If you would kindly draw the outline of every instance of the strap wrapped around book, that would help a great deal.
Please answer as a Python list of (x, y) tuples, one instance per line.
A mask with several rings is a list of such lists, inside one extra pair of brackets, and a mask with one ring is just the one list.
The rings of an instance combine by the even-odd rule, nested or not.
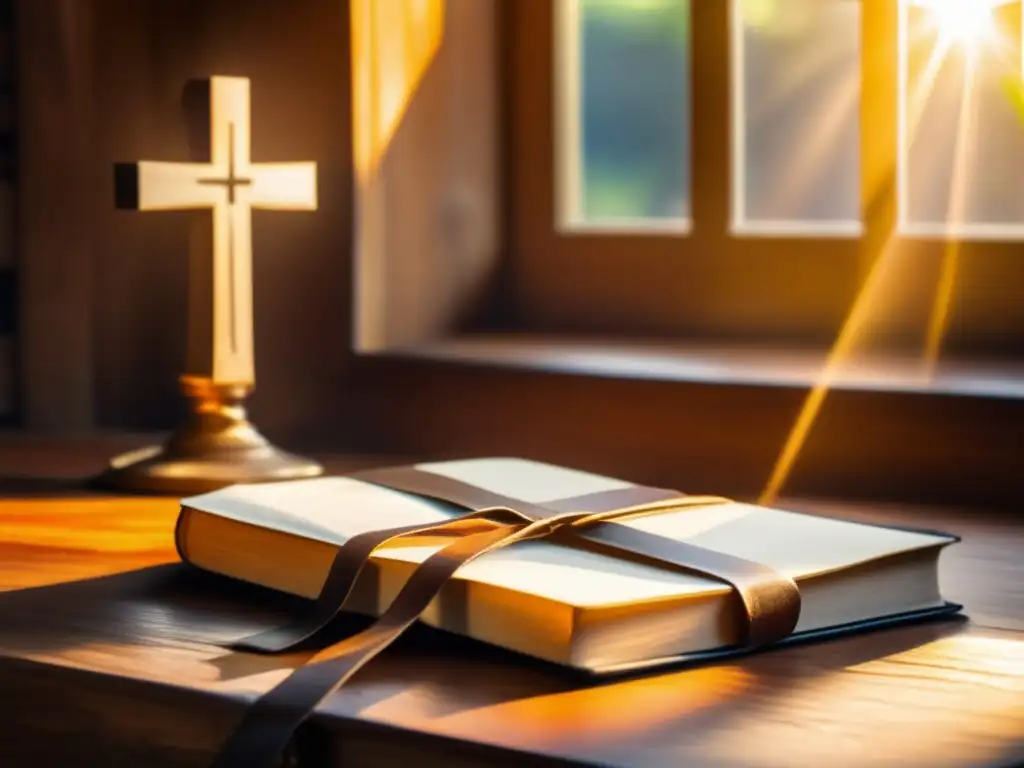
[(488, 552), (521, 541), (565, 531), (614, 552), (628, 552), (658, 564), (693, 571), (731, 584), (741, 601), (746, 617), (743, 645), (753, 647), (774, 643), (792, 633), (800, 614), (800, 592), (791, 578), (764, 565), (611, 522), (616, 518), (729, 502), (719, 497), (687, 496), (674, 491), (635, 486), (537, 505), (506, 497), (459, 481), (407, 466), (358, 473), (356, 479), (401, 491), (442, 500), (474, 510), (447, 523), (375, 531), (352, 538), (339, 549), (314, 609), (295, 623), (248, 638), (234, 647), (267, 653), (288, 650), (316, 635), (340, 610), (374, 549), (397, 537), (429, 532), (445, 532), (459, 536), (419, 565), (388, 608), (370, 628), (324, 650), (260, 698), (249, 709), (212, 764), (212, 768), (269, 768), (276, 765), (296, 730), (323, 701), (414, 623), (460, 567)]

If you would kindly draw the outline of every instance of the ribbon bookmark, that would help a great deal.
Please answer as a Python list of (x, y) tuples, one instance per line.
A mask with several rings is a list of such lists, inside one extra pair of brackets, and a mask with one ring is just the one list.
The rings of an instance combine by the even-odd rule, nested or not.
[(319, 595), (309, 611), (295, 618), (291, 623), (255, 634), (230, 644), (231, 649), (264, 654), (274, 654), (293, 650), (302, 644), (312, 640), (327, 627), (342, 609), (357, 580), (377, 548), (397, 539), (418, 534), (435, 533), (471, 533), (466, 525), (487, 515), (496, 516), (512, 510), (484, 509), (467, 514), (449, 522), (438, 524), (419, 524), (367, 532), (354, 536), (341, 546), (335, 556)]
[(462, 566), (487, 552), (528, 537), (530, 525), (547, 525), (521, 523), (510, 525), (492, 524), (492, 530), (476, 533), (456, 540), (429, 557), (413, 573), (389, 607), (370, 628), (325, 650), (294, 671), (282, 682), (259, 698), (249, 709), (213, 762), (210, 768), (276, 768), (297, 729), (327, 697), (340, 688), (350, 677), (398, 638), (426, 609), (450, 578)]
[(288, 625), (246, 638), (233, 647), (267, 653), (289, 650), (319, 633), (341, 611), (358, 577), (376, 548), (396, 538), (430, 532), (444, 532), (460, 536), (424, 560), (414, 571), (391, 604), (369, 628), (318, 653), (254, 703), (229, 738), (211, 768), (269, 768), (276, 766), (294, 733), (323, 700), (396, 639), (417, 620), (460, 567), (487, 553), (525, 539), (546, 537), (560, 530), (614, 554), (629, 553), (658, 565), (697, 573), (731, 584), (745, 611), (743, 646), (754, 647), (779, 641), (794, 631), (800, 614), (800, 592), (792, 579), (767, 566), (688, 543), (651, 534), (613, 521), (626, 517), (730, 502), (722, 497), (686, 496), (674, 491), (636, 486), (538, 504), (524, 502), (410, 466), (354, 474), (354, 478), (397, 490), (441, 500), (473, 510), (448, 522), (374, 531), (355, 536), (339, 549), (313, 610)]
[(361, 471), (351, 477), (388, 488), (444, 501), (470, 509), (487, 507), (511, 509), (533, 520), (548, 518), (566, 511), (586, 510), (590, 513), (586, 520), (573, 523), (575, 537), (599, 546), (611, 554), (628, 553), (663, 567), (677, 568), (721, 581), (732, 586), (743, 607), (742, 645), (746, 647), (758, 647), (776, 642), (791, 634), (799, 618), (801, 601), (798, 587), (790, 577), (768, 566), (682, 541), (650, 534), (613, 521), (639, 514), (653, 514), (686, 508), (731, 503), (727, 498), (715, 496), (690, 496), (671, 490), (641, 486), (632, 486), (536, 504), (501, 495), (458, 480), (413, 467), (395, 467)]
[(339, 548), (320, 593), (310, 610), (286, 625), (261, 632), (230, 644), (233, 650), (269, 654), (286, 652), (312, 640), (326, 628), (342, 609), (360, 574), (377, 548), (402, 537), (431, 533), (454, 532), (461, 522), (486, 516), (513, 515), (526, 521), (546, 519), (556, 512), (577, 509), (607, 510), (606, 515), (619, 515), (623, 506), (651, 511), (657, 506), (674, 507), (681, 498), (677, 492), (636, 486), (550, 502), (542, 507), (495, 494), (449, 478), (418, 471), (398, 474), (391, 469), (365, 471), (351, 477), (384, 486), (390, 478), (394, 483), (390, 488), (467, 506), (479, 501), (484, 507), (444, 523), (419, 524), (367, 532), (352, 537)]

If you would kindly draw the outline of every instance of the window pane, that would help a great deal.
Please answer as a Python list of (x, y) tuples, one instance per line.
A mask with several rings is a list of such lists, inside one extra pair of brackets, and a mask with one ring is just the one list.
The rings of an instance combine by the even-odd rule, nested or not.
[(901, 11), (900, 70), (900, 226), (905, 233), (1006, 239), (1024, 236), (1024, 130), (1003, 87), (1006, 76), (1020, 73), (1021, 3), (974, 0), (947, 16), (934, 2), (904, 2)]
[(776, 230), (781, 234), (823, 233), (856, 234), (860, 228), (860, 161), (861, 3), (857, 0), (734, 0), (732, 21), (734, 168), (733, 226), (738, 230)]
[(558, 0), (554, 5), (558, 18), (561, 90), (560, 146), (562, 223), (571, 226), (634, 224), (650, 226), (680, 224), (689, 216), (689, 135), (690, 127), (689, 0)]

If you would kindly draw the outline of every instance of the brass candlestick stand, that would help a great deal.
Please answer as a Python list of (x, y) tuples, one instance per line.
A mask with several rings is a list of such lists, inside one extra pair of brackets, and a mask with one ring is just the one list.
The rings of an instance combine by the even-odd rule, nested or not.
[(191, 404), (189, 417), (162, 446), (152, 446), (120, 455), (111, 461), (109, 469), (97, 479), (97, 486), (110, 489), (178, 495), (189, 495), (203, 493), (237, 483), (267, 482), (318, 476), (324, 469), (316, 462), (284, 452), (272, 445), (248, 420), (243, 403), (249, 392), (249, 386), (217, 384), (203, 378), (183, 377), (181, 381), (182, 392)]

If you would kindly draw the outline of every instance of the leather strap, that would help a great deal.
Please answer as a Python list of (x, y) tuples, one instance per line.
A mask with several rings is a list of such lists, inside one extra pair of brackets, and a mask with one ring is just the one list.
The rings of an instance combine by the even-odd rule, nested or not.
[(612, 522), (594, 523), (601, 519), (622, 518), (634, 514), (664, 511), (690, 506), (731, 503), (728, 498), (713, 496), (689, 496), (672, 490), (635, 486), (537, 504), (523, 502), (447, 477), (412, 467), (394, 467), (362, 471), (353, 476), (359, 480), (452, 503), (469, 508), (500, 507), (512, 509), (534, 520), (540, 520), (565, 511), (584, 510), (594, 514), (585, 526), (574, 524), (575, 536), (615, 552), (627, 552), (662, 566), (674, 567), (721, 581), (732, 586), (744, 609), (745, 620), (741, 634), (741, 644), (748, 647), (758, 647), (776, 642), (791, 634), (799, 619), (801, 601), (798, 587), (790, 577), (768, 566), (678, 540), (665, 538)]
[[(450, 503), (471, 510), (495, 507), (512, 508), (529, 520), (540, 520), (555, 513), (547, 507), (506, 496), (442, 475), (409, 466), (401, 466), (365, 470), (349, 475), (353, 479), (399, 491)], [(664, 492), (678, 497), (676, 492)]]
[(456, 540), (432, 555), (417, 568), (388, 608), (370, 628), (343, 641), (315, 656), (305, 665), (296, 669), (278, 685), (259, 698), (247, 711), (213, 762), (210, 768), (277, 768), (294, 733), (322, 702), (344, 684), (350, 677), (398, 638), (421, 615), (443, 586), (458, 569), (475, 558), (506, 544), (521, 540), (529, 524), (502, 525), (489, 522), (488, 529)]
[[(355, 479), (468, 507), (479, 501), (482, 508), (462, 516), (453, 522), (504, 512), (517, 515), (528, 521), (546, 518), (563, 511), (586, 510), (614, 512), (624, 508), (674, 506), (682, 497), (675, 491), (635, 486), (553, 501), (542, 506), (529, 504), (495, 494), (456, 480), (417, 470), (397, 472), (393, 469), (363, 471), (351, 476)], [(401, 537), (452, 530), (452, 523), (439, 524), (420, 524), (368, 532), (355, 536), (344, 543), (335, 556), (321, 592), (309, 611), (295, 618), (291, 623), (262, 632), (232, 643), (229, 647), (235, 650), (266, 654), (286, 652), (312, 640), (325, 629), (342, 609), (358, 578), (376, 548)]]
[(575, 535), (587, 541), (606, 546), (613, 551), (630, 553), (652, 561), (709, 576), (730, 584), (743, 605), (746, 620), (741, 627), (740, 646), (751, 648), (772, 644), (790, 635), (796, 627), (800, 615), (801, 599), (799, 589), (792, 579), (768, 566), (678, 540), (670, 539), (615, 523), (600, 523), (577, 531)]
[[(774, 642), (793, 632), (800, 613), (800, 595), (794, 581), (766, 566), (607, 521), (618, 517), (729, 501), (720, 497), (685, 496), (673, 491), (636, 486), (539, 504), (527, 503), (412, 467), (357, 473), (357, 479), (471, 508), (475, 511), (440, 525), (411, 526), (371, 532), (353, 538), (340, 549), (313, 610), (293, 624), (251, 637), (235, 646), (267, 653), (286, 650), (310, 638), (326, 625), (343, 606), (359, 574), (377, 547), (398, 537), (428, 532), (445, 532), (462, 534), (418, 566), (392, 603), (370, 628), (322, 651), (255, 702), (229, 738), (210, 768), (269, 768), (276, 766), (294, 733), (320, 703), (414, 623), (460, 567), (483, 554), (524, 539), (543, 537), (568, 528), (576, 536), (613, 552), (628, 552), (660, 564), (697, 572), (732, 584), (743, 605), (747, 616), (744, 645), (754, 646)], [(502, 524), (494, 516), (514, 520)]]
[(228, 646), (235, 650), (265, 654), (272, 654), (286, 652), (314, 639), (340, 612), (372, 554), (377, 548), (396, 539), (417, 534), (434, 533), (455, 533), (465, 523), (488, 514), (495, 514), (496, 510), (486, 509), (473, 512), (446, 524), (419, 524), (367, 532), (354, 536), (343, 544), (335, 555), (321, 591), (309, 611), (298, 616), (288, 624), (261, 632), (235, 642)]

